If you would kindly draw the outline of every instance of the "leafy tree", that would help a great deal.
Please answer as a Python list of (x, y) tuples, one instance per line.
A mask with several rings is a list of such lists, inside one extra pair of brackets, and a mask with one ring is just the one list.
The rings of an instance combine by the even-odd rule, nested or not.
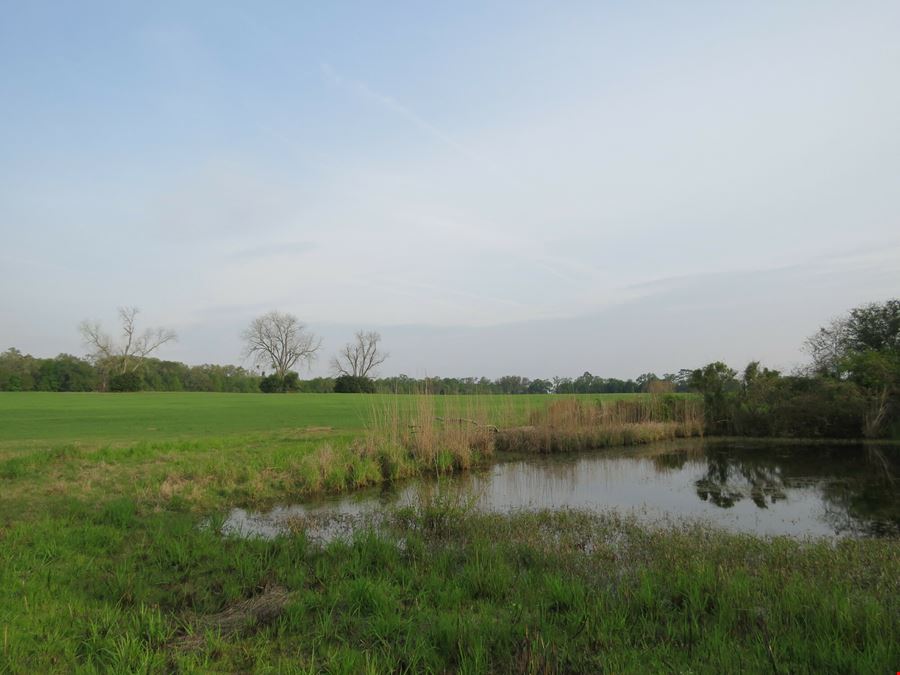
[(897, 425), (900, 418), (900, 299), (894, 299), (881, 303), (872, 303), (851, 309), (845, 317), (836, 319), (806, 340), (806, 348), (812, 357), (814, 373), (839, 379), (849, 379), (862, 389), (867, 399), (867, 411), (865, 415), (865, 432), (867, 436), (877, 436)]
[(259, 387), (260, 391), (264, 393), (287, 393), (299, 391), (300, 387), (299, 378), (296, 372), (290, 371), (283, 376), (280, 376), (276, 373), (263, 377), (260, 382)]
[(859, 385), (867, 394), (867, 409), (865, 415), (865, 436), (877, 437), (900, 417), (900, 351), (893, 349), (887, 350), (866, 349), (845, 357), (842, 361), (842, 366), (848, 373), (849, 379)]
[(110, 377), (109, 382), (109, 391), (114, 392), (133, 392), (140, 391), (143, 386), (143, 379), (140, 373), (132, 371), (122, 373), (118, 373)]
[(15, 348), (10, 348), (0, 355), (0, 390), (9, 391), (31, 391), (34, 387), (35, 373), (37, 366), (33, 357), (23, 353)]
[(852, 309), (846, 321), (845, 345), (848, 352), (857, 353), (869, 350), (888, 352), (897, 352), (900, 348), (900, 299), (895, 299), (882, 303), (873, 303)]
[(693, 371), (690, 382), (692, 388), (702, 394), (704, 398), (707, 428), (716, 433), (727, 433), (731, 425), (727, 396), (738, 388), (735, 378), (736, 372), (721, 361), (716, 361)]
[(375, 383), (370, 378), (345, 374), (336, 378), (334, 382), (334, 393), (376, 393)]
[(656, 381), (660, 379), (655, 373), (644, 373), (636, 378), (635, 383), (641, 391), (648, 391), (649, 384)]
[(533, 380), (529, 383), (527, 391), (530, 394), (547, 394), (551, 392), (554, 387), (552, 382), (538, 378), (538, 379)]
[(334, 392), (334, 388), (335, 382), (334, 378), (328, 377), (319, 377), (299, 382), (299, 391), (306, 393), (330, 393)]
[(498, 379), (496, 383), (499, 389), (500, 393), (507, 394), (519, 394), (526, 393), (528, 389), (529, 383), (528, 379), (520, 376), (508, 375)]
[(97, 381), (96, 372), (90, 363), (77, 357), (66, 354), (61, 354), (52, 359), (45, 359), (35, 360), (38, 364), (35, 385), (35, 389), (45, 391), (71, 392), (76, 391), (90, 391), (94, 389)]
[(882, 303), (871, 303), (850, 310), (847, 316), (832, 320), (829, 325), (821, 328), (806, 340), (805, 347), (812, 358), (814, 371), (824, 375), (840, 377), (847, 373), (848, 357), (870, 350), (886, 352), (895, 352), (900, 350), (900, 299), (895, 299)]

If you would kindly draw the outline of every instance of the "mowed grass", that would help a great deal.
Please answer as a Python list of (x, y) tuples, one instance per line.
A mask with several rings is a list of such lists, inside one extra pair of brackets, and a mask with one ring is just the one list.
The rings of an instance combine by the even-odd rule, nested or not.
[(149, 442), (191, 437), (222, 436), (253, 432), (326, 426), (341, 430), (356, 430), (362, 427), (373, 401), (363, 395), (335, 395), (307, 394), (287, 395), (149, 392), (123, 394), (34, 392), (34, 393), (0, 393), (0, 443), (12, 441), (117, 442)]
[[(339, 432), (359, 431), (365, 426), (373, 411), (396, 399), (413, 402), (414, 396), (347, 394), (293, 394), (289, 395), (150, 392), (125, 394), (28, 392), (0, 392), (0, 447), (11, 442), (118, 443), (149, 442), (184, 438), (221, 437), (235, 434), (315, 427), (330, 427)], [(490, 408), (510, 410), (526, 415), (526, 411), (545, 405), (551, 397), (536, 395), (478, 397)], [(592, 395), (581, 397), (607, 401), (644, 396), (640, 394)], [(451, 408), (473, 398), (464, 396), (439, 397), (442, 403)]]

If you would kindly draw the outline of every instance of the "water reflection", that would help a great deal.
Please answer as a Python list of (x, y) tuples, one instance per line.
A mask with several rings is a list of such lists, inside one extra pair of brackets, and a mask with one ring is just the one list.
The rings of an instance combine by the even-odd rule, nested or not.
[[(693, 441), (640, 448), (635, 450), (533, 458), (497, 463), (487, 470), (444, 481), (443, 488), (456, 491), (485, 511), (545, 508), (617, 509), (649, 522), (685, 518), (705, 520), (729, 530), (770, 535), (811, 536), (900, 536), (900, 502), (897, 498), (895, 480), (900, 468), (900, 449), (895, 447), (742, 445)], [(347, 517), (378, 513), (388, 506), (414, 504), (420, 497), (420, 491), (433, 481), (423, 481), (300, 505), (279, 507), (261, 515), (235, 509), (226, 524), (229, 529), (270, 536), (300, 522), (313, 537), (328, 538), (338, 522), (346, 529)]]
[(701, 500), (711, 502), (717, 506), (724, 508), (731, 508), (740, 500), (749, 497), (758, 508), (765, 509), (768, 505), (787, 498), (779, 466), (767, 466), (736, 461), (726, 453), (721, 452), (707, 458), (707, 468), (704, 476), (695, 481), (696, 491)]

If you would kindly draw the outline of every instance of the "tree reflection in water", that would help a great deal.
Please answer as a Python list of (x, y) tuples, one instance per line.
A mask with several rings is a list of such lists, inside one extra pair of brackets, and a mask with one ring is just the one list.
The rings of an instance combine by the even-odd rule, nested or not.
[[(836, 533), (855, 533), (883, 536), (900, 534), (900, 502), (896, 494), (900, 454), (896, 448), (871, 446), (801, 447), (770, 448), (764, 447), (717, 447), (711, 444), (705, 455), (705, 473), (693, 482), (698, 498), (722, 508), (730, 508), (744, 499), (750, 499), (760, 510), (786, 499), (791, 488), (816, 487), (821, 494), (825, 518), (834, 528)], [(679, 460), (672, 456), (668, 456), (657, 465), (662, 470), (677, 468)], [(680, 461), (682, 467), (687, 460), (686, 454)]]
[(785, 487), (779, 466), (760, 462), (749, 463), (720, 452), (713, 452), (707, 456), (707, 467), (705, 475), (695, 482), (697, 494), (704, 501), (708, 501), (722, 508), (730, 508), (747, 496), (760, 508), (768, 508), (768, 504), (786, 499)]

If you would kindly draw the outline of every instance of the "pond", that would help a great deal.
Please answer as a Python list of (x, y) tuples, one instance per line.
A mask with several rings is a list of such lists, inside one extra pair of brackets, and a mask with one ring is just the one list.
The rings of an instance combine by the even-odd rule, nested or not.
[(518, 509), (561, 509), (616, 510), (650, 524), (702, 521), (734, 532), (799, 537), (900, 537), (900, 495), (896, 481), (900, 475), (900, 446), (826, 445), (799, 446), (791, 444), (692, 440), (627, 449), (603, 450), (590, 453), (500, 459), (485, 470), (439, 480), (422, 479), (300, 504), (279, 506), (267, 512), (231, 511), (222, 530), (250, 536), (270, 537), (299, 526), (313, 538), (328, 539), (352, 530), (356, 522), (396, 506), (414, 505), (427, 491), (441, 490), (483, 511), (502, 512)]

